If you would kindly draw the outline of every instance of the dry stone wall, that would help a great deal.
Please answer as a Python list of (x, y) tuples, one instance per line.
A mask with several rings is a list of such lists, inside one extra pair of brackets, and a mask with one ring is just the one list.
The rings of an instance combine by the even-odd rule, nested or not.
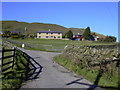
[(71, 46), (67, 46), (64, 51), (63, 56), (64, 58), (68, 58), (67, 59), (72, 61), (74, 65), (78, 65), (79, 67), (88, 69), (89, 70), (93, 70), (97, 69), (98, 70), (103, 70), (106, 74), (106, 71), (108, 75), (108, 73), (111, 74), (118, 74), (118, 68), (120, 64), (120, 55), (119, 50), (117, 45), (110, 45), (112, 46), (108, 45), (110, 46), (105, 45), (103, 46), (104, 45), (100, 46), (81, 46), (73, 45)]

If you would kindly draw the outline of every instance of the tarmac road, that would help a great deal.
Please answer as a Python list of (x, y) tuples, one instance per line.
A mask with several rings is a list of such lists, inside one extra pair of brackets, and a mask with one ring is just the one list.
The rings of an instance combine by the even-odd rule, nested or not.
[[(92, 86), (93, 87), (92, 83), (85, 79), (81, 76), (77, 76), (77, 75), (71, 72), (63, 67), (59, 65), (55, 62), (53, 61), (53, 57), (62, 53), (49, 52), (39, 51), (28, 50), (20, 49), (25, 52), (32, 57), (43, 66), (42, 72), (39, 75), (37, 79), (29, 80), (22, 85), (21, 89), (24, 88), (88, 88)], [(98, 90), (99, 88), (97, 87), (96, 89)]]

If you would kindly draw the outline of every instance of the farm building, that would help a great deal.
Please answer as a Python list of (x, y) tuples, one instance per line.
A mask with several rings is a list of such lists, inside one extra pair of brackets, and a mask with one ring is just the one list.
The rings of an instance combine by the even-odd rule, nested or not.
[(100, 39), (101, 39), (103, 38), (96, 35), (93, 35), (93, 36), (96, 42), (97, 41)]
[(50, 39), (62, 39), (62, 32), (60, 31), (38, 31), (37, 34), (37, 38), (38, 38), (41, 39), (39, 38)]
[(18, 34), (19, 36), (20, 32), (18, 31), (10, 31), (12, 35), (13, 34)]
[(73, 35), (73, 40), (75, 40), (82, 41), (83, 39), (83, 35), (80, 35), (77, 34)]
[[(84, 36), (81, 34), (82, 35), (78, 34), (74, 34), (73, 37), (72, 41), (73, 40), (82, 41), (84, 40)], [(95, 35), (91, 35), (90, 41), (98, 41), (99, 39), (103, 39), (99, 37), (100, 36)]]

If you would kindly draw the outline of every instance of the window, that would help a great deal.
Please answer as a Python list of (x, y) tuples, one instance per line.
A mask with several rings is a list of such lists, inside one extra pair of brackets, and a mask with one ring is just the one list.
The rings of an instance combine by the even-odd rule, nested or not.
[(45, 37), (48, 38), (48, 36)]
[(41, 36), (38, 37), (41, 38)]
[(53, 36), (50, 37), (53, 38)]
[(47, 32), (46, 34), (48, 34)]
[(51, 34), (53, 34), (52, 32)]
[(60, 36), (57, 37), (60, 38)]
[(58, 34), (60, 34), (59, 32)]
[(41, 34), (40, 32), (39, 34)]

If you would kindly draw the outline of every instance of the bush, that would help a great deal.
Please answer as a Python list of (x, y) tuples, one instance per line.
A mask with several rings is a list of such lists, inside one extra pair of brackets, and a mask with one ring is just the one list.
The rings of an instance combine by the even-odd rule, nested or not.
[(73, 37), (73, 33), (70, 29), (65, 35), (65, 39), (66, 38), (72, 39)]
[(116, 37), (112, 36), (107, 36), (103, 39), (99, 39), (100, 42), (116, 42)]

